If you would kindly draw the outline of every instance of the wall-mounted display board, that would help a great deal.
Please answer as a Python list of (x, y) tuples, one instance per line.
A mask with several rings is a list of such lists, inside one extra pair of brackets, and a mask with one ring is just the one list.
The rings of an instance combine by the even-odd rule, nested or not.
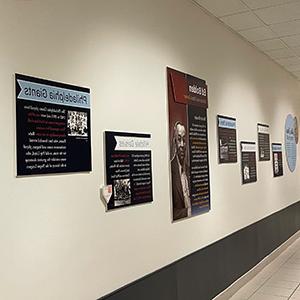
[(218, 115), (217, 117), (217, 121), (219, 152), (219, 163), (233, 163), (237, 162), (237, 144), (236, 123), (236, 119), (231, 117), (224, 116)]
[(106, 131), (105, 134), (106, 156), (106, 182), (111, 194), (107, 198), (107, 210), (149, 202), (153, 202), (152, 179), (151, 144), (151, 134), (145, 134), (121, 132), (114, 132)]
[(241, 142), (241, 165), (242, 179), (242, 183), (245, 184), (258, 181), (257, 180), (257, 176), (256, 159), (256, 143), (254, 142)]
[(292, 173), (294, 171), (296, 167), (297, 157), (297, 152), (298, 132), (298, 125), (297, 118), (292, 116), (293, 115), (289, 114), (286, 119), (285, 126), (285, 147), (286, 157), (289, 169)]
[(90, 104), (90, 89), (36, 78), (23, 75), (16, 74), (15, 78), (16, 92), (16, 109), (17, 165), (17, 175), (27, 175), (57, 173), (91, 171)]
[(273, 167), (273, 173), (274, 177), (282, 176), (283, 174), (283, 169), (282, 150), (282, 144), (278, 143), (272, 143), (272, 149)]
[(181, 72), (169, 68), (167, 69), (168, 87), (169, 111), (170, 154), (172, 193), (173, 220), (176, 220), (196, 215), (209, 210), (210, 206), (209, 160), (208, 153), (207, 111), (208, 105), (208, 94), (206, 82), (203, 80)]
[(259, 161), (269, 161), (270, 159), (270, 140), (269, 125), (261, 124), (258, 123), (257, 125), (258, 139), (258, 147)]

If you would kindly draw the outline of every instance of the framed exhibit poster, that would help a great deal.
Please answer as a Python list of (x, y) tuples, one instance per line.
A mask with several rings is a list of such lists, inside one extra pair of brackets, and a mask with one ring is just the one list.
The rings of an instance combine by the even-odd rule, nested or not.
[(289, 170), (292, 172), (294, 171), (296, 167), (297, 157), (297, 153), (298, 133), (298, 125), (297, 118), (292, 116), (293, 115), (289, 114), (286, 119), (285, 126), (285, 147), (286, 157), (288, 165)]
[(110, 193), (106, 200), (107, 210), (110, 210), (126, 206), (129, 206), (153, 201), (152, 176), (151, 141), (151, 135), (147, 134), (120, 132), (105, 131), (106, 169), (106, 179), (107, 187), (109, 187)]
[(91, 144), (90, 121), (90, 89), (22, 75), (16, 73), (15, 77), (16, 97), (16, 127), (17, 149), (17, 175), (27, 175), (91, 171)]
[(225, 163), (233, 163), (237, 162), (237, 146), (236, 123), (236, 119), (231, 117), (224, 116), (218, 115), (217, 118), (218, 143), (219, 153), (219, 162), (220, 164)]
[(208, 96), (207, 83), (203, 80), (187, 74), (169, 68), (167, 69), (168, 87), (169, 118), (170, 154), (171, 176), (173, 221), (193, 216), (201, 213), (206, 212), (210, 209), (210, 193), (209, 170), (208, 143), (207, 118)]
[(257, 125), (258, 139), (258, 147), (259, 161), (269, 161), (270, 159), (270, 140), (269, 125), (261, 124), (258, 123)]
[(274, 177), (278, 177), (283, 175), (283, 169), (282, 150), (282, 144), (278, 143), (272, 143), (272, 149), (273, 167), (273, 173)]
[(258, 181), (257, 180), (257, 176), (256, 159), (256, 146), (255, 142), (241, 142), (241, 166), (242, 180), (242, 184), (245, 184)]

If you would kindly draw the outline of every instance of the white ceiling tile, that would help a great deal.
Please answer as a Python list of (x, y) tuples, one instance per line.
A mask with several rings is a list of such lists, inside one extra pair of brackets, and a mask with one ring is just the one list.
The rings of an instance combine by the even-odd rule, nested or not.
[(300, 71), (300, 64), (296, 64), (292, 65), (286, 66), (284, 67), (289, 71)]
[(300, 78), (300, 71), (294, 71), (296, 72), (292, 72), (299, 80)]
[(275, 59), (289, 58), (294, 56), (293, 52), (289, 49), (288, 48), (284, 48), (282, 49), (267, 51), (264, 52), (272, 58)]
[(294, 36), (283, 37), (282, 40), (290, 47), (295, 47), (300, 46), (300, 35), (292, 35)]
[(296, 3), (292, 3), (261, 9), (255, 11), (255, 14), (268, 25), (273, 24), (291, 21), (294, 20), (300, 19), (300, 2), (294, 2)]
[(256, 9), (261, 8), (273, 6), (281, 4), (290, 3), (288, 2), (296, 1), (294, 0), (242, 0), (242, 2), (243, 2), (247, 5), (252, 9)]
[(254, 14), (250, 12), (245, 12), (247, 13), (242, 13), (224, 17), (220, 19), (226, 24), (232, 28), (236, 30), (242, 30), (256, 27), (260, 27), (262, 24), (259, 20)]
[(282, 37), (290, 35), (293, 35), (300, 34), (300, 20), (296, 20), (296, 21), (289, 22), (278, 24), (270, 25), (269, 27), (280, 36)]
[(196, 0), (197, 4), (198, 3), (206, 9), (213, 14), (218, 17), (247, 11), (248, 9), (243, 3), (238, 0), (225, 0), (227, 1), (221, 0)]
[(300, 47), (293, 47), (295, 48), (291, 48), (294, 52), (296, 55), (300, 56)]
[(300, 0), (193, 0), (225, 24), (230, 27), (275, 61), (283, 66), (288, 72), (299, 72), (299, 81), (300, 79)]
[(261, 27), (257, 28), (240, 31), (239, 32), (240, 34), (248, 40), (252, 42), (260, 41), (262, 40), (271, 39), (275, 38), (275, 34), (270, 30), (264, 27)]
[(253, 44), (258, 48), (263, 51), (272, 50), (280, 49), (285, 47), (284, 43), (279, 39), (270, 39), (272, 40), (267, 40), (255, 42)]
[(295, 57), (290, 58), (276, 59), (276, 61), (280, 64), (284, 66), (288, 66), (293, 65), (300, 64), (300, 58), (295, 56)]

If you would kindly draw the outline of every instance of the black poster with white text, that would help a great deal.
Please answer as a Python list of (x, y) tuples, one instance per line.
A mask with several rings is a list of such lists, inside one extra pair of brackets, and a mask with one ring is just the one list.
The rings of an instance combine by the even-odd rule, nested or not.
[(255, 142), (241, 142), (241, 165), (242, 179), (242, 183), (245, 184), (258, 181), (257, 180), (257, 176), (256, 157), (256, 146)]
[(282, 144), (278, 143), (272, 143), (272, 149), (273, 167), (273, 173), (274, 177), (284, 176), (283, 175), (283, 169), (282, 150)]
[(258, 138), (258, 145), (259, 161), (269, 161), (270, 159), (270, 141), (269, 126), (264, 124), (257, 124)]
[(105, 134), (106, 156), (106, 182), (110, 192), (107, 205), (107, 210), (149, 202), (153, 202), (152, 179), (151, 143), (151, 134), (145, 134), (121, 132), (114, 132), (106, 131)]
[(236, 120), (235, 118), (218, 115), (217, 118), (218, 141), (219, 151), (219, 162), (220, 164), (225, 163), (233, 163), (237, 162), (237, 145), (236, 124)]
[(15, 80), (16, 90), (16, 109), (17, 165), (17, 176), (42, 174), (91, 171), (91, 144), (90, 121), (90, 91), (89, 89), (32, 77), (16, 74)]
[(209, 173), (208, 137), (207, 122), (207, 110), (193, 105), (188, 105), (188, 118), (189, 146), (190, 164), (189, 162), (190, 170), (190, 194), (192, 210), (193, 214), (198, 214), (210, 208), (210, 196)]

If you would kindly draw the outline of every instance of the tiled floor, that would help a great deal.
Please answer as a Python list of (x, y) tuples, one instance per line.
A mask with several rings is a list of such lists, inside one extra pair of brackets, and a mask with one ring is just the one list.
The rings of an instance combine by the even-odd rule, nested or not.
[(300, 238), (299, 238), (291, 245), (279, 256), (270, 264), (266, 267), (241, 289), (229, 300), (243, 300), (247, 299), (252, 300), (284, 300), (288, 299), (295, 300), (300, 300)]

